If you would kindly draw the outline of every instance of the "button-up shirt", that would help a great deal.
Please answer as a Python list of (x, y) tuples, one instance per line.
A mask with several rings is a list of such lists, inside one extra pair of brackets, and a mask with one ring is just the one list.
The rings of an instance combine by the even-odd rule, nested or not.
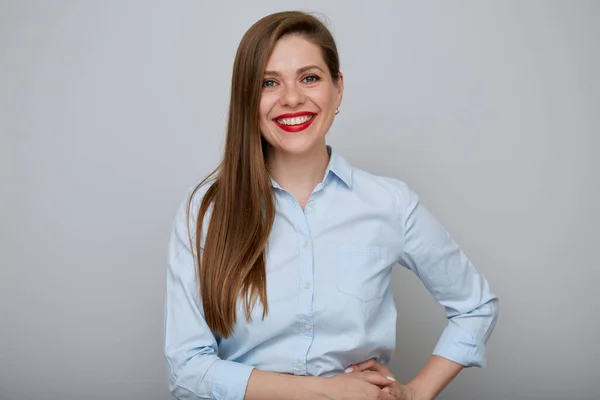
[(252, 368), (297, 375), (331, 376), (342, 373), (348, 365), (374, 358), (385, 365), (389, 362), (395, 350), (397, 313), (390, 285), (392, 268), (398, 264), (413, 271), (438, 303), (445, 308), (448, 323), (432, 353), (466, 366), (484, 367), (486, 362), (486, 344), (498, 316), (498, 300), (483, 277), (449, 234), (421, 203), (417, 194), (402, 181), (394, 178), (378, 176), (353, 167), (329, 147), (330, 159), (324, 178), (315, 188), (303, 209), (292, 195), (273, 181), (276, 214), (266, 251), (267, 297), (270, 313), (262, 319), (263, 308), (259, 301), (251, 313), (251, 322), (246, 321), (243, 302), (238, 301), (236, 325), (230, 338), (222, 338), (210, 330), (205, 321), (193, 257), (189, 244), (188, 231), (195, 232), (195, 221), (202, 197), (208, 185), (198, 190), (192, 199), (192, 212), (188, 221), (186, 213), (189, 193), (176, 215), (168, 251), (165, 318), (165, 351), (171, 393), (182, 399), (243, 399)]

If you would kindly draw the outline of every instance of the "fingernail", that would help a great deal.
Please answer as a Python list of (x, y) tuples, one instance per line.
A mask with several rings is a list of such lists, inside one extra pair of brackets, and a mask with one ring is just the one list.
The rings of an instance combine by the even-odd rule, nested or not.
[(395, 381), (396, 380), (392, 377), (388, 376), (386, 378), (391, 381)]
[(345, 373), (349, 373), (353, 372), (353, 368), (347, 368), (345, 371)]

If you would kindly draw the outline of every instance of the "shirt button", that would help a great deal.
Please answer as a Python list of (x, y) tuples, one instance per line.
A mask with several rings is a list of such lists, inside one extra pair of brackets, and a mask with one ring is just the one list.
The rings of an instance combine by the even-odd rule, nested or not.
[(298, 362), (296, 366), (298, 369), (302, 369), (304, 367), (303, 363), (299, 362)]
[(303, 246), (305, 248), (307, 248), (309, 245), (309, 241), (304, 241)]
[(311, 208), (313, 208), (315, 205), (315, 201), (313, 200), (309, 200), (308, 202), (308, 206)]
[(305, 284), (305, 288), (308, 289), (310, 289), (311, 285), (311, 284), (310, 282), (306, 282)]

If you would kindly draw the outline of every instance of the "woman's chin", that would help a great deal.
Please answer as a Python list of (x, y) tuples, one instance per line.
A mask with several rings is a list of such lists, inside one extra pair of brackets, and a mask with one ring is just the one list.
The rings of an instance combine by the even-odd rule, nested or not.
[(325, 147), (325, 143), (320, 141), (319, 142), (303, 143), (296, 143), (287, 145), (279, 146), (272, 150), (282, 155), (291, 156), (299, 156), (312, 154), (315, 150), (321, 147)]

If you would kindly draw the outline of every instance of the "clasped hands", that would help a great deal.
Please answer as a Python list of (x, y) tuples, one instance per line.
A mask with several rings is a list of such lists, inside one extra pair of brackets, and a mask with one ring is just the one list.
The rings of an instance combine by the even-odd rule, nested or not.
[(346, 370), (346, 374), (341, 374), (330, 378), (333, 384), (335, 391), (333, 399), (370, 400), (429, 400), (420, 395), (412, 388), (408, 385), (404, 385), (396, 381), (387, 367), (381, 364), (374, 359), (370, 359), (362, 363), (349, 366)]

